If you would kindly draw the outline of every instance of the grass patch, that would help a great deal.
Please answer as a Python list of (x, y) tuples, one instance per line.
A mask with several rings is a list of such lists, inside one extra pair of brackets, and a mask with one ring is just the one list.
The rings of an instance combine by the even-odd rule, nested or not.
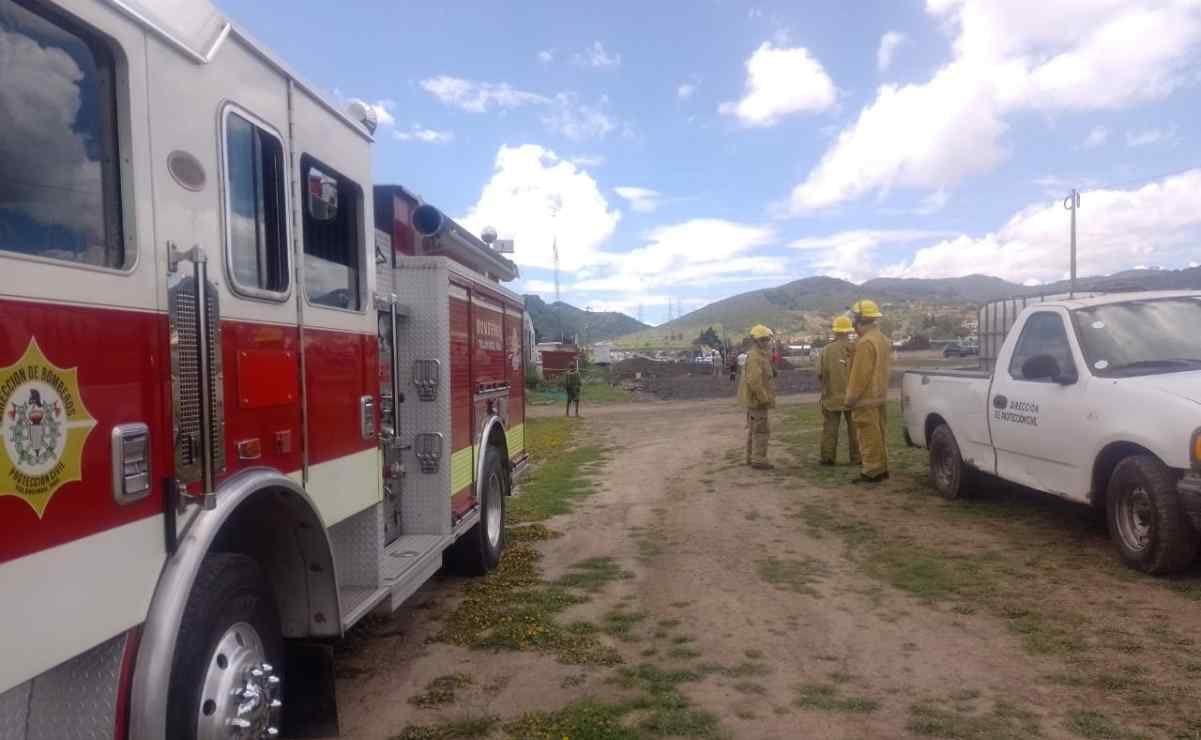
[(507, 501), (507, 521), (511, 525), (542, 521), (551, 517), (570, 512), (574, 500), (592, 493), (594, 488), (588, 469), (604, 461), (605, 450), (595, 445), (573, 446), (576, 427), (563, 418), (531, 418), (526, 421), (526, 435), (531, 457), (537, 464), (537, 468), (529, 473), (522, 482), (519, 495)]
[(582, 589), (591, 592), (597, 592), (611, 582), (632, 578), (633, 574), (622, 569), (616, 560), (610, 557), (594, 557), (575, 563), (569, 567), (569, 571), (555, 582), (561, 586)]
[(813, 586), (830, 574), (829, 566), (822, 561), (813, 558), (793, 559), (784, 560), (772, 557), (756, 561), (756, 571), (761, 578), (779, 589), (817, 597), (822, 595)]
[(545, 541), (563, 536), (562, 532), (550, 529), (541, 523), (533, 523), (524, 525), (506, 527), (506, 541), (511, 544), (525, 542)]
[(744, 694), (765, 695), (767, 692), (766, 688), (761, 684), (749, 681), (739, 681), (732, 686), (737, 691)]
[(1127, 738), (1138, 737), (1123, 729), (1119, 724), (1102, 714), (1092, 711), (1075, 711), (1068, 716), (1066, 724), (1068, 730), (1081, 737), (1099, 740), (1121, 740)]
[(690, 647), (684, 646), (677, 646), (670, 649), (666, 655), (670, 658), (680, 660), (685, 660), (697, 658), (701, 655), (700, 651)]
[(768, 675), (771, 671), (770, 667), (762, 663), (744, 661), (734, 666), (727, 668), (722, 668), (721, 671), (725, 676), (732, 678), (743, 678), (756, 677)]
[(644, 612), (628, 612), (621, 610), (612, 610), (604, 616), (604, 632), (625, 641), (634, 641), (633, 628), (645, 620), (648, 615)]
[(1031, 713), (1004, 702), (998, 702), (990, 712), (983, 714), (961, 711), (960, 707), (945, 709), (930, 703), (915, 703), (910, 709), (910, 720), (906, 728), (915, 735), (926, 737), (949, 738), (956, 740), (1020, 740), (1042, 736), (1037, 720)]
[(474, 682), (470, 676), (462, 673), (456, 673), (438, 677), (429, 682), (425, 687), (425, 691), (410, 698), (409, 702), (416, 706), (426, 708), (451, 704), (455, 703), (457, 690), (471, 686)]
[(839, 687), (829, 684), (807, 684), (797, 687), (797, 697), (793, 702), (798, 708), (843, 713), (868, 713), (876, 711), (880, 706), (878, 701), (866, 697), (854, 696), (843, 696)]
[(499, 719), (492, 717), (461, 719), (435, 725), (425, 726), (410, 726), (406, 728), (399, 734), (391, 736), (388, 740), (452, 740), (487, 737), (491, 735), (499, 723)]

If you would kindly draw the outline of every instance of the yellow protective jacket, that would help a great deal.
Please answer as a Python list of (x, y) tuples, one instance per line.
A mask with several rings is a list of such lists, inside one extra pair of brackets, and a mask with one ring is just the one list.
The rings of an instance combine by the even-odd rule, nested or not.
[(846, 410), (845, 400), (852, 356), (852, 345), (845, 336), (840, 336), (822, 350), (818, 367), (819, 379), (821, 383), (821, 404), (823, 409), (834, 412)]
[(891, 365), (891, 344), (875, 325), (864, 330), (855, 346), (845, 396), (847, 407), (877, 407), (886, 404)]
[(739, 387), (738, 400), (743, 407), (750, 409), (767, 409), (775, 407), (775, 389), (770, 355), (765, 349), (755, 346), (749, 351), (743, 371), (743, 378)]

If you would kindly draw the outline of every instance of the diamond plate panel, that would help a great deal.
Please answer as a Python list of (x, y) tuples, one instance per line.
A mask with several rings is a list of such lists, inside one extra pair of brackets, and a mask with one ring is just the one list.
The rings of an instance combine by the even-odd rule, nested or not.
[(26, 740), (26, 733), (29, 702), (32, 686), (32, 681), (28, 681), (0, 694), (0, 740)]
[[(444, 434), (448, 444), (452, 438), (451, 419), (451, 395), (469, 390), (452, 388), (450, 378), (449, 259), (441, 257), (400, 258), (398, 267), (393, 270), (395, 289), (400, 301), (413, 307), (412, 314), (399, 322), (397, 342), (402, 388), (407, 400), (401, 405), (402, 442), (409, 444), (416, 433), (437, 432)], [(402, 534), (448, 534), (451, 527), (450, 492), (451, 484), (451, 466), (443, 463), (434, 474), (422, 473), (412, 450), (406, 450), (404, 462), (407, 471), (402, 496)], [(412, 381), (412, 367), (416, 359), (437, 359), (443, 368), (442, 387), (435, 401), (420, 401)], [(443, 459), (448, 459), (451, 451), (446, 448)]]
[(376, 504), (332, 526), (329, 531), (340, 588), (352, 587), (374, 589), (380, 584), (380, 559), (383, 546), (383, 521), (382, 504)]
[(32, 679), (27, 740), (110, 740), (113, 733), (120, 668), (127, 635), (123, 633)]

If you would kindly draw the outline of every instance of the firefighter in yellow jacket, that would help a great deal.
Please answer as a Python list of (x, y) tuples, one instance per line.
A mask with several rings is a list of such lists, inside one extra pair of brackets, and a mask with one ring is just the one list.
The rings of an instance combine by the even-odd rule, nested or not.
[(839, 316), (834, 320), (832, 328), (835, 339), (822, 350), (818, 366), (818, 374), (821, 385), (821, 407), (823, 419), (820, 454), (820, 464), (825, 465), (835, 465), (841, 421), (845, 418), (849, 442), (849, 455), (851, 464), (857, 466), (861, 463), (858, 443), (851, 417), (846, 405), (846, 393), (852, 355), (852, 348), (848, 336), (853, 330), (852, 322), (847, 316)]
[(766, 460), (769, 437), (768, 411), (775, 406), (774, 374), (771, 362), (770, 345), (773, 335), (772, 331), (763, 325), (756, 325), (750, 332), (753, 346), (747, 357), (738, 394), (739, 403), (747, 409), (747, 464), (756, 469), (769, 469), (773, 466)]
[(876, 324), (882, 316), (880, 309), (872, 300), (860, 300), (851, 307), (853, 324), (859, 338), (855, 346), (846, 391), (846, 407), (850, 410), (862, 460), (862, 474), (852, 482), (874, 484), (889, 478), (886, 438), (886, 407), (891, 364), (891, 344)]

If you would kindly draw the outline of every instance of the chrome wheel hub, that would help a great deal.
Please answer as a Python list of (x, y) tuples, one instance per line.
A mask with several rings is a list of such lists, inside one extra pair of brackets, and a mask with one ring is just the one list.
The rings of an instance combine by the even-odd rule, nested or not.
[(197, 724), (197, 740), (223, 740), (229, 738), (277, 738), (282, 702), (280, 698), (281, 681), (266, 658), (262, 639), (252, 625), (239, 621), (228, 628), (214, 648), (204, 677)]
[(486, 498), (484, 505), (486, 510), (487, 522), (486, 532), (490, 546), (494, 548), (499, 546), (503, 524), (502, 520), (502, 488), (499, 474), (493, 473), (488, 482), (485, 494)]
[(1150, 544), (1153, 526), (1154, 510), (1150, 496), (1144, 488), (1136, 488), (1121, 496), (1118, 509), (1118, 529), (1125, 545), (1131, 550), (1140, 551), (1144, 549)]

